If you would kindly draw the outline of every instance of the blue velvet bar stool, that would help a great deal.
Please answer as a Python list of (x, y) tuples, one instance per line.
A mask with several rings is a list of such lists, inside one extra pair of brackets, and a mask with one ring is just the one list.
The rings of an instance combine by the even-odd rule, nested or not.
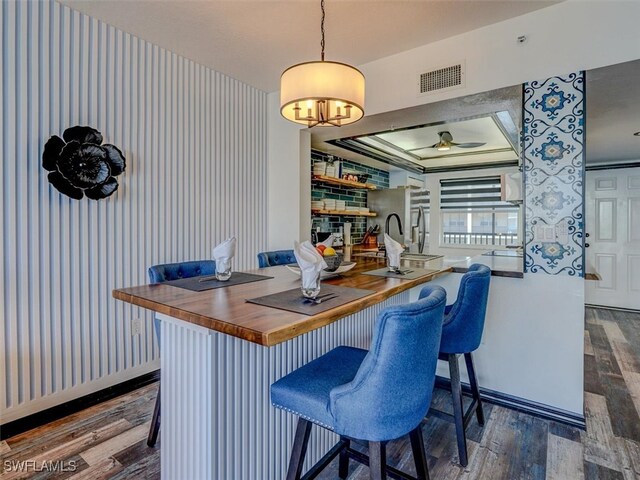
[[(434, 286), (423, 289), (423, 298), (413, 303), (385, 308), (379, 315), (369, 351), (346, 346), (339, 347), (301, 367), (271, 385), (271, 400), (274, 406), (295, 414), (299, 417), (286, 480), (300, 480), (310, 432), (313, 424), (340, 434), (340, 441), (315, 465), (305, 474), (304, 479), (314, 478), (339, 454), (339, 477), (347, 478), (349, 458), (369, 465), (371, 479), (384, 479), (388, 473), (397, 478), (412, 478), (405, 473), (386, 465), (386, 443), (409, 433), (418, 479), (427, 480), (429, 476), (421, 429), (421, 422), (430, 405), (435, 375), (446, 297), (443, 287)], [(368, 442), (369, 456), (351, 448), (350, 443), (353, 439)], [(425, 388), (416, 389), (417, 384)]]
[[(211, 260), (200, 260), (167, 264), (155, 265), (148, 268), (148, 276), (151, 284), (156, 284), (178, 279), (204, 275), (211, 275), (215, 274), (215, 261)], [(160, 427), (160, 382), (159, 386), (150, 428), (147, 441), (148, 446), (154, 447), (156, 443)], [(154, 317), (154, 326), (158, 341), (160, 345), (160, 335), (159, 320)]]
[[(439, 360), (448, 361), (454, 414), (453, 419), (455, 423), (460, 465), (467, 466), (468, 460), (465, 430), (475, 410), (478, 423), (484, 426), (484, 417), (472, 354), (480, 345), (484, 326), (491, 274), (491, 270), (486, 266), (474, 263), (462, 277), (455, 303), (446, 307), (439, 354)], [(465, 413), (463, 411), (462, 392), (458, 360), (460, 355), (464, 355), (465, 361), (470, 383), (472, 402)], [(432, 409), (430, 413), (451, 418), (448, 414)]]
[(289, 264), (296, 263), (296, 259), (293, 250), (279, 250), (273, 251), (261, 252), (257, 254), (259, 268), (263, 268), (272, 266)]

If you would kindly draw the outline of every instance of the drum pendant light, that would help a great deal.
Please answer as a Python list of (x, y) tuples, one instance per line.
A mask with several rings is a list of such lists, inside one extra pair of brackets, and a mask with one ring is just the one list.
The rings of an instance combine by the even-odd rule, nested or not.
[(288, 120), (312, 127), (317, 126), (341, 126), (356, 122), (362, 118), (364, 113), (365, 79), (363, 74), (353, 66), (337, 62), (325, 61), (324, 48), (325, 44), (324, 33), (324, 21), (325, 17), (324, 0), (321, 0), (322, 19), (321, 24), (321, 60), (298, 64), (290, 67), (282, 73), (281, 80), (280, 96), (281, 114)]

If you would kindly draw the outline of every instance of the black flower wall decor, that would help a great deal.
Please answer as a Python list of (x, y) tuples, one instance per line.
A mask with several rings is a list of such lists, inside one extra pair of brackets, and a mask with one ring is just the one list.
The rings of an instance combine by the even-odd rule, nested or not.
[(49, 171), (48, 180), (57, 190), (73, 199), (79, 200), (85, 197), (95, 200), (106, 198), (113, 194), (118, 188), (118, 182), (115, 177), (123, 173), (126, 167), (126, 161), (121, 151), (113, 145), (109, 144), (102, 145), (103, 139), (102, 134), (97, 130), (87, 126), (74, 126), (64, 130), (63, 139), (54, 134), (45, 144), (42, 159), (42, 167)]

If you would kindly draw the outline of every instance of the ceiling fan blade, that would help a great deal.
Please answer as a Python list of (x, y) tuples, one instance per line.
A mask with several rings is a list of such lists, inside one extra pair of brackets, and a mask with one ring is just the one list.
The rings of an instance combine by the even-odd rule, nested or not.
[(452, 145), (456, 146), (460, 148), (474, 148), (482, 146), (486, 144), (486, 142), (476, 142), (458, 143), (452, 142)]

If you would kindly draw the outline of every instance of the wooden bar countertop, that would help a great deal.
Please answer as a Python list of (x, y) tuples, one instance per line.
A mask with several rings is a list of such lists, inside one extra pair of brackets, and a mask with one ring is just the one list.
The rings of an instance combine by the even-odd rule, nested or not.
[(394, 295), (431, 280), (437, 275), (451, 271), (451, 268), (436, 262), (429, 263), (429, 274), (413, 280), (406, 280), (361, 274), (385, 266), (385, 259), (358, 258), (356, 267), (342, 275), (321, 280), (326, 284), (367, 289), (376, 292), (371, 295), (311, 316), (248, 303), (244, 300), (300, 287), (300, 277), (283, 266), (278, 266), (246, 271), (252, 273), (272, 276), (272, 279), (197, 292), (164, 284), (146, 285), (113, 290), (114, 298), (197, 325), (265, 346), (272, 346), (329, 324), (339, 319), (378, 303)]

